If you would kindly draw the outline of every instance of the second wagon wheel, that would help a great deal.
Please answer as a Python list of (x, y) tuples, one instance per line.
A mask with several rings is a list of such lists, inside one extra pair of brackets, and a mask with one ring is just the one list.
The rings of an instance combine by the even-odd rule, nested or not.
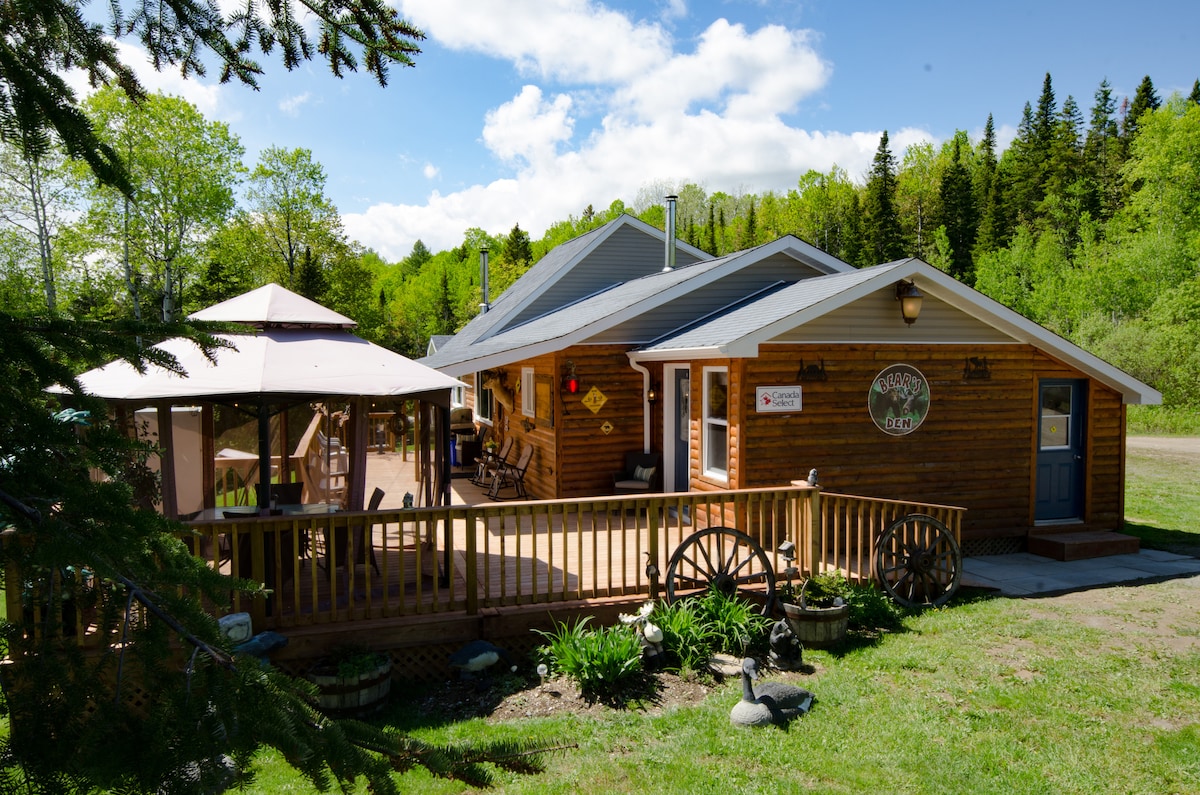
[(948, 602), (960, 585), (962, 561), (960, 548), (951, 531), (939, 520), (923, 514), (911, 514), (893, 522), (878, 539), (875, 550), (875, 571), (885, 591), (896, 601), (906, 607), (938, 606)]
[(753, 538), (735, 529), (724, 527), (711, 527), (692, 534), (677, 547), (669, 560), (665, 581), (667, 601), (671, 603), (679, 598), (703, 592), (711, 587), (729, 596), (736, 594), (756, 602), (763, 601), (763, 614), (769, 613), (773, 604), (775, 588), (775, 575), (769, 559), (761, 546)]

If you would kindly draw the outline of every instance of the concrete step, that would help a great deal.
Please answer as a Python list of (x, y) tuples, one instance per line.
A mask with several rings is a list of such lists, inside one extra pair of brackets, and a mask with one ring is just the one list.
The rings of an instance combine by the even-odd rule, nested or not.
[(1085, 531), (1081, 532), (1050, 533), (1031, 535), (1028, 539), (1028, 552), (1060, 561), (1070, 561), (1124, 554), (1136, 554), (1139, 550), (1139, 538), (1109, 531)]

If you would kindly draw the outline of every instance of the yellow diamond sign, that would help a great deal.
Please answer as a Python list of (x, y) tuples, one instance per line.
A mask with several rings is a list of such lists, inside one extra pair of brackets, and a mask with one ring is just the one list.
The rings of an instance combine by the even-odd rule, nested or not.
[(599, 412), (608, 399), (599, 391), (597, 387), (593, 386), (587, 394), (582, 398), (581, 402), (594, 414)]
[(609, 421), (605, 421), (600, 428), (602, 432), (606, 435), (608, 435), (614, 430), (614, 426)]

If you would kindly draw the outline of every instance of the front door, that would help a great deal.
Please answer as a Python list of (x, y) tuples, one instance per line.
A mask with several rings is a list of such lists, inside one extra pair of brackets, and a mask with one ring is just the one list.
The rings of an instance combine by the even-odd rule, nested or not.
[(668, 367), (669, 374), (670, 394), (666, 396), (670, 415), (665, 417), (664, 428), (666, 437), (664, 441), (667, 469), (664, 480), (665, 487), (670, 491), (685, 492), (690, 488), (690, 372), (689, 367)]
[(1039, 522), (1051, 522), (1083, 518), (1084, 453), (1086, 398), (1086, 381), (1042, 380), (1039, 386), (1039, 436), (1037, 460), (1035, 519)]

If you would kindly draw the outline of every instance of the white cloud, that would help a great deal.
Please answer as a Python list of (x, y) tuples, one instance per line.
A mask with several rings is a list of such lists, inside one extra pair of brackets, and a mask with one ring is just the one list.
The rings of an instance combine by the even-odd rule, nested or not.
[(436, 166), (431, 163), (426, 163), (422, 170), (422, 172), (425, 178), (430, 180), (434, 179), (439, 175), (440, 171)]
[(311, 98), (311, 92), (304, 92), (300, 94), (285, 98), (278, 103), (279, 110), (286, 115), (294, 118), (299, 116), (300, 110), (303, 106), (309, 102)]
[[(815, 52), (810, 32), (769, 25), (754, 31), (718, 19), (703, 32), (689, 52), (678, 52), (659, 25), (634, 21), (587, 0), (517, 0), (500, 8), (443, 0), (404, 0), (400, 12), (445, 46), (506, 58), (524, 74), (541, 75), (546, 81), (526, 83), (516, 95), (487, 112), (480, 140), (512, 172), (506, 177), (448, 194), (432, 193), (424, 204), (380, 204), (344, 218), (348, 233), (393, 260), (405, 256), (418, 238), (435, 251), (459, 244), (466, 228), (480, 227), (496, 233), (518, 223), (535, 235), (569, 213), (578, 214), (590, 204), (601, 208), (617, 197), (631, 204), (641, 186), (696, 181), (717, 190), (787, 191), (807, 169), (828, 170), (835, 162), (857, 179), (865, 172), (878, 145), (879, 132), (844, 133), (800, 130), (781, 120), (826, 83), (832, 68)], [(902, 131), (892, 136), (898, 145), (925, 135), (919, 131)], [(551, 95), (545, 90), (551, 80), (571, 87)], [(582, 118), (596, 125), (580, 126)]]
[(529, 163), (540, 162), (553, 157), (558, 144), (568, 141), (572, 135), (574, 122), (569, 114), (572, 104), (571, 98), (564, 94), (557, 95), (551, 103), (543, 101), (541, 89), (527, 84), (513, 100), (486, 114), (482, 139), (492, 152), (505, 161), (523, 160)]
[(672, 54), (668, 35), (658, 24), (635, 21), (592, 0), (509, 0), (503, 3), (481, 3), (470, 0), (400, 0), (400, 13), (449, 49), (480, 53), (512, 62), (521, 74), (566, 82), (611, 84), (624, 82), (657, 67)]

